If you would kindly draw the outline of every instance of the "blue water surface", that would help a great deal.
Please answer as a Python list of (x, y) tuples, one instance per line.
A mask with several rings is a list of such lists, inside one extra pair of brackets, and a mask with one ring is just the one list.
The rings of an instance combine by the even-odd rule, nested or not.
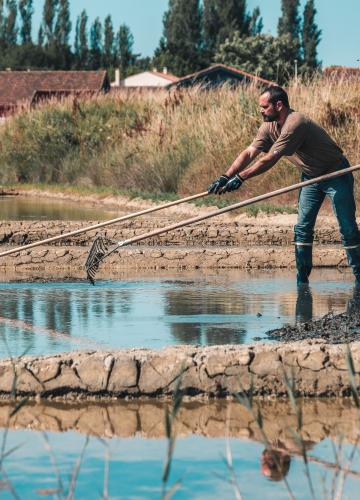
[(288, 324), (318, 318), (329, 312), (343, 312), (352, 296), (353, 286), (351, 273), (342, 274), (335, 270), (314, 271), (309, 294), (299, 294), (295, 284), (293, 272), (249, 272), (230, 270), (223, 271), (176, 273), (155, 273), (150, 277), (140, 279), (136, 277), (113, 281), (99, 281), (94, 288), (87, 281), (43, 282), (1, 282), (0, 287), (0, 335), (7, 340), (0, 343), (0, 356), (19, 355), (25, 352), (32, 354), (46, 354), (88, 348), (103, 350), (134, 347), (159, 348), (176, 344), (208, 345), (225, 344), (243, 344), (252, 342), (254, 338), (267, 341), (266, 331)]
[[(24, 431), (10, 432), (8, 439), (12, 446), (21, 446), (13, 454), (8, 456), (4, 463), (4, 469), (17, 495), (23, 499), (35, 499), (46, 490), (58, 490), (60, 478), (64, 493), (68, 492), (74, 472), (79, 469), (74, 485), (75, 498), (105, 498), (104, 491), (113, 499), (146, 499), (161, 498), (162, 490), (161, 478), (167, 449), (167, 439), (146, 439), (142, 437), (105, 439), (90, 438), (87, 445), (85, 436), (72, 432), (62, 434), (50, 433), (46, 434), (50, 447), (45, 444), (44, 433)], [(271, 481), (260, 473), (260, 457), (265, 448), (263, 444), (237, 438), (230, 438), (227, 445), (226, 438), (209, 438), (193, 435), (177, 439), (168, 488), (180, 480), (180, 488), (173, 497), (180, 500), (190, 498), (201, 499), (236, 498), (231, 480), (231, 474), (224, 461), (227, 446), (230, 446), (234, 471), (239, 490), (244, 498), (258, 499), (271, 498), (290, 498), (283, 481)], [(304, 463), (301, 457), (292, 457), (287, 479), (291, 491), (296, 499), (311, 499), (309, 483), (304, 471)], [(317, 498), (330, 497), (332, 482), (338, 479), (335, 472), (310, 462), (310, 476)], [(347, 476), (345, 480), (343, 498), (358, 498), (358, 478)], [(321, 456), (331, 457), (334, 464), (334, 444), (327, 438), (311, 452)], [(345, 444), (341, 449), (342, 464), (346, 464), (353, 447)], [(352, 469), (359, 469), (360, 460), (357, 453), (351, 464)], [(6, 488), (2, 493), (2, 498), (14, 498)]]

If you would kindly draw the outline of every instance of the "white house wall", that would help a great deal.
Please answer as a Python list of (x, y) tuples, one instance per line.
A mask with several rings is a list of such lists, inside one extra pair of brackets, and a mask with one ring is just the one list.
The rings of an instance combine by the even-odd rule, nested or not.
[(121, 81), (121, 86), (130, 87), (148, 87), (146, 86), (153, 87), (164, 87), (170, 83), (169, 79), (153, 74), (150, 72), (142, 72), (144, 73), (137, 74), (129, 77)]

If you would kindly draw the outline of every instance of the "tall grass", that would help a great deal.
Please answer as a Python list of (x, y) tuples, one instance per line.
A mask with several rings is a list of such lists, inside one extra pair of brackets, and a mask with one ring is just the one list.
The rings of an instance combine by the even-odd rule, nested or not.
[[(119, 189), (133, 189), (149, 192), (186, 194), (203, 191), (213, 178), (224, 172), (240, 151), (251, 143), (261, 121), (257, 105), (259, 89), (251, 86), (234, 91), (226, 87), (217, 90), (204, 92), (198, 88), (170, 93), (154, 93), (124, 96), (110, 95), (84, 100), (68, 98), (60, 102), (52, 101), (33, 110), (21, 111), (0, 128), (0, 182), (7, 183), (19, 181), (35, 183), (65, 183), (88, 187), (109, 187)], [(290, 84), (288, 90), (292, 107), (306, 114), (324, 126), (344, 150), (351, 163), (360, 162), (360, 80), (333, 80), (317, 78), (307, 82)], [(288, 161), (284, 160), (265, 174), (246, 183), (245, 194), (252, 196), (298, 181), (299, 173)], [(290, 194), (281, 203), (295, 200), (297, 194)]]

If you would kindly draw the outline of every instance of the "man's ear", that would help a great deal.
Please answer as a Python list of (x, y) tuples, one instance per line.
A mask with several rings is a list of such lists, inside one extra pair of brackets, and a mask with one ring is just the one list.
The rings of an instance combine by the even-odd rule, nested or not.
[(282, 101), (277, 101), (275, 105), (275, 107), (276, 111), (280, 112), (283, 108), (283, 106), (284, 106)]

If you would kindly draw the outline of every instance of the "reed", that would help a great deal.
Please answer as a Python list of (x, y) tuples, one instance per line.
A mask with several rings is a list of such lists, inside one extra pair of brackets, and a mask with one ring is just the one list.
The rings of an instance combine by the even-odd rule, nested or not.
[[(168, 93), (164, 92), (127, 95), (114, 95), (98, 96), (86, 100), (67, 98), (59, 102), (54, 100), (30, 110), (21, 110), (0, 128), (0, 183), (14, 182), (75, 184), (84, 188), (104, 188), (161, 194), (185, 195), (203, 191), (212, 180), (226, 169), (241, 149), (250, 144), (261, 122), (257, 104), (259, 89), (251, 85), (234, 91), (225, 86), (217, 90), (205, 92), (198, 88)], [(344, 150), (352, 164), (360, 158), (360, 80), (333, 80), (317, 77), (303, 82), (291, 82), (288, 89), (292, 107), (306, 114), (324, 126)], [(252, 196), (293, 183), (299, 179), (298, 170), (283, 159), (278, 165), (262, 176), (247, 182), (243, 190), (245, 196)], [(279, 204), (294, 204), (297, 196), (293, 194)]]

